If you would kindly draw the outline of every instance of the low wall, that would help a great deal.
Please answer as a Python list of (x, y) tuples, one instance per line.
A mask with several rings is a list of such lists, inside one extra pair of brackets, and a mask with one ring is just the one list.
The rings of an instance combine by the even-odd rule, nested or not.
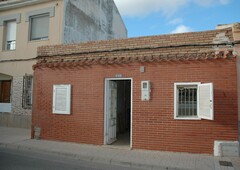
[(30, 129), (31, 127), (31, 122), (32, 116), (30, 115), (16, 115), (8, 113), (0, 113), (0, 126), (8, 127), (21, 128), (26, 128)]

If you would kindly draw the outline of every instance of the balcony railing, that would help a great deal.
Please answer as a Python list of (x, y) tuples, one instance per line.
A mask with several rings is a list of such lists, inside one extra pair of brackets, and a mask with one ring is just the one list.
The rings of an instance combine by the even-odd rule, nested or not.
[(14, 40), (10, 41), (7, 41), (6, 50), (15, 50), (16, 48), (16, 41)]

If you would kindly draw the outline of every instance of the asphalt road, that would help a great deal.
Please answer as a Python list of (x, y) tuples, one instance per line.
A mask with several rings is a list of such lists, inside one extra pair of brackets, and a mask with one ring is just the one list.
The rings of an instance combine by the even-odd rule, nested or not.
[(128, 170), (138, 170), (135, 168), (124, 167), (113, 165), (103, 164), (90, 162), (76, 159), (74, 158), (52, 154), (33, 151), (24, 151), (9, 149), (5, 149), (0, 148), (0, 170), (123, 170), (121, 169)]

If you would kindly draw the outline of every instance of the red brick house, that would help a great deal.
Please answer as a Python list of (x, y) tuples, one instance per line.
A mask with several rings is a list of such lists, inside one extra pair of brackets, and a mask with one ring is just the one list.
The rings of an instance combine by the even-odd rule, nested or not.
[(237, 51), (239, 52), (239, 25), (230, 28), (201, 32), (165, 35), (115, 40), (92, 42), (67, 45), (43, 46), (38, 49), (38, 63), (33, 66), (34, 72), (34, 87), (32, 133), (32, 137), (39, 133), (41, 139), (54, 140), (100, 145), (114, 144), (121, 140), (122, 136), (130, 148), (154, 150), (213, 154), (214, 146), (217, 141), (238, 141), (238, 112)]

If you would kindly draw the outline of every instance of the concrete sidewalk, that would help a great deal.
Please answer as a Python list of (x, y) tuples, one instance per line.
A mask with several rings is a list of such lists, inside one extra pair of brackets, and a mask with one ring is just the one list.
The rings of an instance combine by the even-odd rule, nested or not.
[[(34, 140), (30, 139), (30, 130), (13, 128), (0, 127), (0, 148), (7, 148), (23, 150), (31, 150), (56, 154), (93, 162), (111, 164), (131, 167), (147, 169), (175, 169), (188, 170), (192, 169), (197, 170), (240, 170), (240, 158), (223, 157), (225, 158), (210, 156), (212, 155), (182, 153), (166, 152), (155, 151), (137, 150), (120, 149), (112, 148), (105, 146), (99, 146), (91, 145), (79, 144), (64, 142), (60, 142), (40, 140)], [(219, 161), (224, 161), (231, 162), (233, 166), (220, 166)]]

